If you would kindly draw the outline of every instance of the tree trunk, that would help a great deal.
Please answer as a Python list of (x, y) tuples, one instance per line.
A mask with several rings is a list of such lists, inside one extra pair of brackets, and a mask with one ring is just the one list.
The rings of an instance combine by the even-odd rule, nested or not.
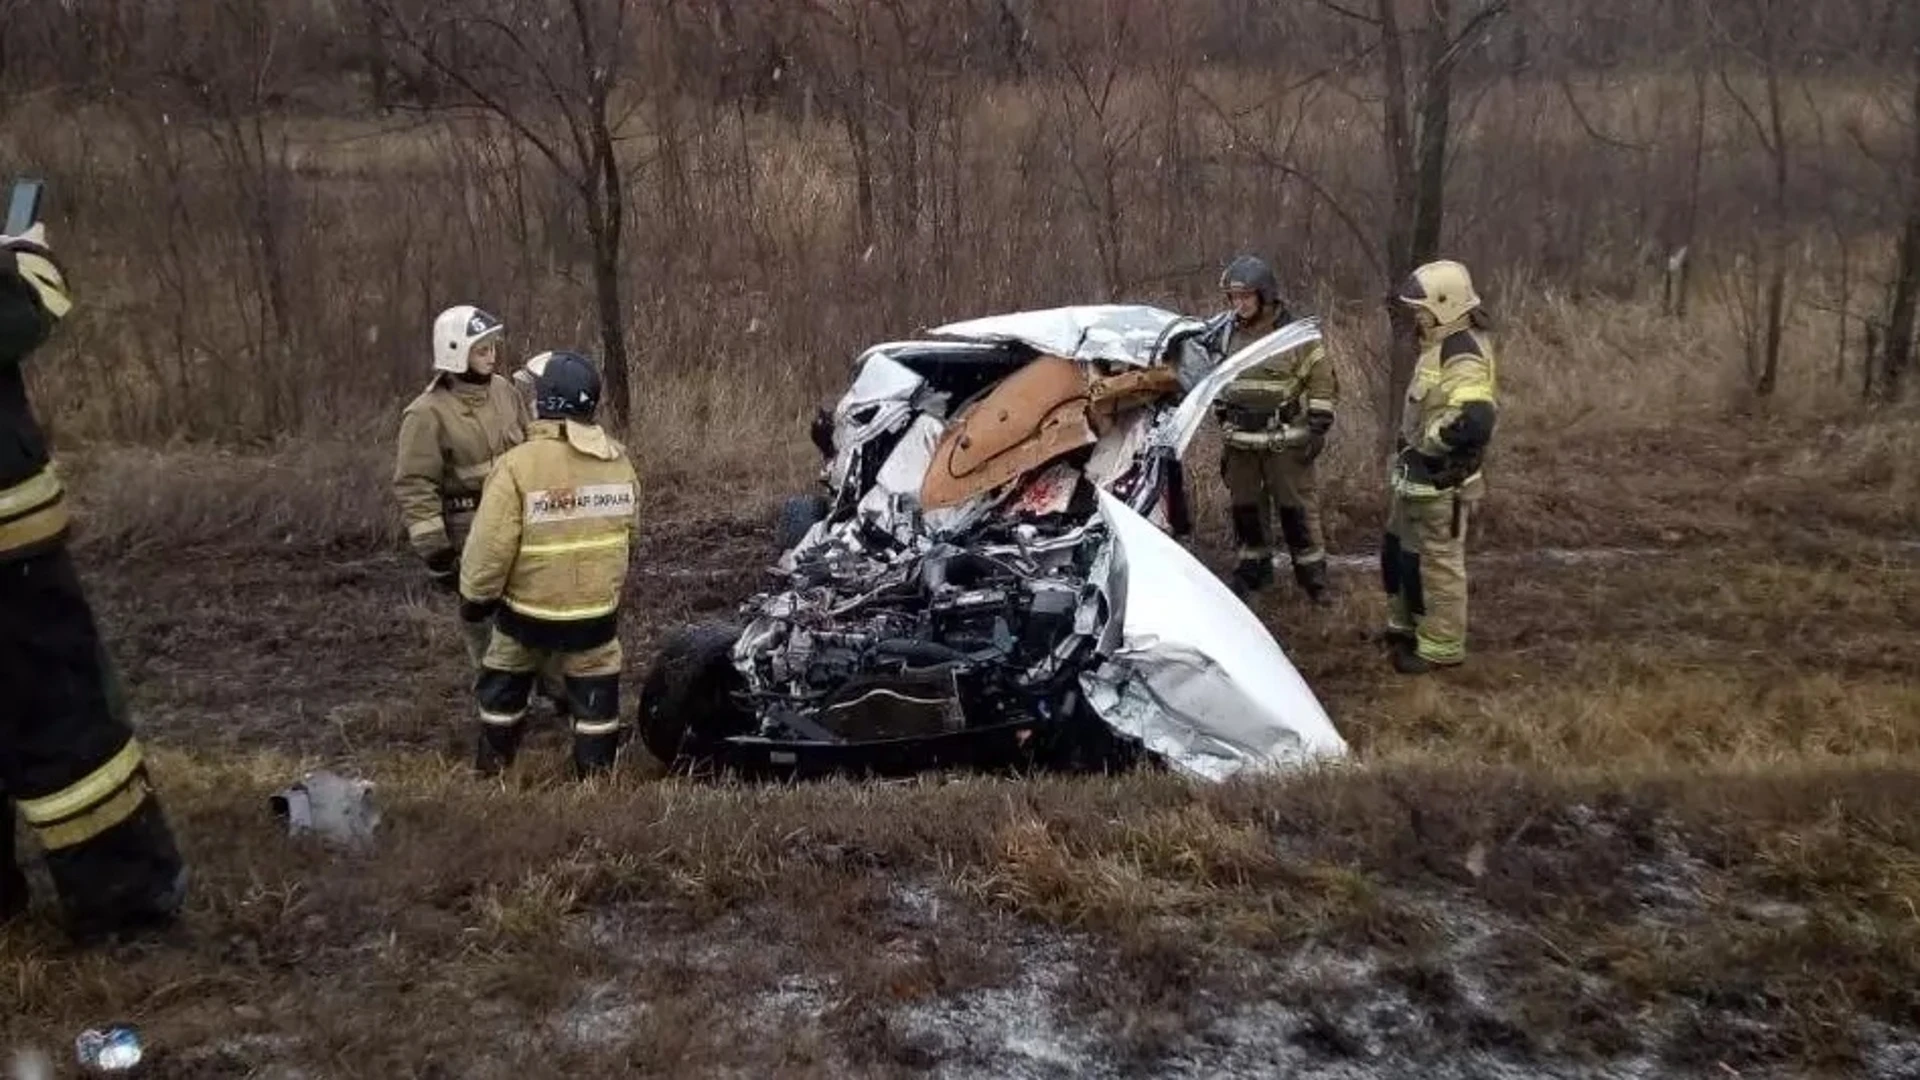
[(1772, 147), (1774, 191), (1774, 222), (1775, 240), (1772, 245), (1770, 274), (1767, 291), (1763, 366), (1755, 389), (1760, 398), (1770, 397), (1776, 388), (1784, 322), (1785, 283), (1792, 242), (1786, 228), (1790, 208), (1788, 204), (1789, 159), (1780, 88), (1779, 58), (1776, 38), (1775, 9), (1769, 4), (1764, 31), (1766, 58), (1765, 79)]
[(1414, 266), (1435, 259), (1440, 246), (1444, 214), (1444, 183), (1450, 123), (1452, 61), (1447, 57), (1452, 29), (1451, 0), (1429, 0), (1428, 61), (1419, 102), (1418, 159), (1410, 255)]
[(1762, 363), (1755, 387), (1756, 394), (1763, 398), (1771, 396), (1777, 385), (1779, 360), (1782, 342), (1785, 300), (1786, 259), (1784, 250), (1776, 250), (1768, 281), (1766, 301), (1766, 321)]
[(854, 105), (842, 112), (842, 119), (855, 169), (856, 219), (856, 244), (863, 252), (873, 244), (875, 231), (875, 192), (871, 149), (864, 120), (864, 109)]
[[(1906, 222), (1898, 249), (1896, 274), (1890, 287), (1887, 326), (1881, 345), (1879, 393), (1889, 402), (1898, 401), (1904, 391), (1903, 381), (1913, 360), (1915, 337), (1916, 307), (1920, 305), (1920, 64), (1916, 64), (1913, 107), (1911, 118), (1915, 142), (1907, 179), (1909, 187)], [(1920, 47), (1916, 47), (1916, 59), (1920, 61)]]
[(629, 358), (625, 334), (625, 317), (620, 258), (625, 216), (625, 191), (608, 121), (608, 92), (604, 81), (596, 81), (589, 114), (595, 174), (587, 179), (590, 186), (598, 185), (598, 192), (589, 191), (589, 222), (593, 236), (596, 297), (601, 326), (604, 379), (603, 407), (616, 430), (625, 431), (631, 400), (629, 388)]
[[(1417, 203), (1417, 183), (1408, 86), (1403, 45), (1395, 0), (1378, 0), (1377, 7), (1385, 81), (1384, 116), (1385, 151), (1391, 186), (1391, 208), (1386, 240), (1388, 287), (1393, 290), (1415, 267), (1413, 248)], [(1388, 302), (1389, 341), (1388, 372), (1379, 413), (1387, 420), (1381, 439), (1389, 449), (1401, 424), (1405, 390), (1418, 356), (1416, 323), (1400, 304)]]
[(1386, 159), (1390, 176), (1392, 205), (1387, 238), (1387, 262), (1389, 275), (1396, 282), (1413, 269), (1411, 248), (1415, 205), (1415, 171), (1409, 95), (1401, 35), (1394, 0), (1379, 0), (1378, 7), (1386, 94), (1383, 104)]
[(1849, 332), (1853, 258), (1851, 245), (1843, 232), (1835, 230), (1840, 233), (1838, 245), (1840, 258), (1838, 288), (1837, 340), (1833, 382), (1837, 387), (1845, 383), (1847, 349), (1849, 344)]
[(1675, 288), (1676, 292), (1672, 309), (1674, 316), (1684, 319), (1687, 313), (1693, 247), (1696, 241), (1705, 147), (1707, 84), (1706, 68), (1703, 63), (1696, 67), (1692, 147), (1680, 250), (1682, 254)]
[(1920, 168), (1916, 168), (1915, 189), (1898, 251), (1896, 276), (1891, 286), (1887, 324), (1881, 343), (1879, 392), (1887, 402), (1898, 401), (1903, 393), (1903, 380), (1911, 365), (1914, 348), (1916, 309), (1920, 304)]

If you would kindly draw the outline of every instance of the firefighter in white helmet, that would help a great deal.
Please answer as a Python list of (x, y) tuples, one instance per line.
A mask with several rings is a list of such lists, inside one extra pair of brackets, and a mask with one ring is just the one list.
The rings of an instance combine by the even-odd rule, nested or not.
[[(498, 318), (472, 305), (458, 305), (441, 312), (433, 323), (433, 379), (422, 393), (403, 409), (392, 486), (400, 505), (412, 550), (424, 563), (434, 582), (451, 593), (457, 591), (460, 555), (480, 503), (484, 483), (501, 454), (524, 441), (532, 418), (531, 403), (499, 369), (504, 326)], [(469, 660), (477, 672), (489, 643), (488, 627), (462, 620), (462, 633)], [(565, 696), (554, 674), (546, 688), (557, 710), (564, 712)]]
[(1439, 260), (1420, 266), (1393, 294), (1392, 302), (1411, 309), (1418, 324), (1420, 355), (1409, 382), (1391, 479), (1391, 512), (1382, 548), (1383, 585), (1390, 598), (1386, 638), (1394, 647), (1395, 670), (1412, 675), (1461, 664), (1466, 656), (1468, 590), (1465, 551), (1471, 514), (1485, 492), (1482, 470), (1498, 417), (1496, 362), (1489, 321), (1466, 267), (1457, 261)]

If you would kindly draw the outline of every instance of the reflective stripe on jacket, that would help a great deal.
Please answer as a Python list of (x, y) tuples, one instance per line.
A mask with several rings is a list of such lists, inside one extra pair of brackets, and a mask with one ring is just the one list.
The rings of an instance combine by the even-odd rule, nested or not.
[(11, 240), (7, 250), (0, 250), (0, 561), (11, 561), (57, 548), (69, 534), (70, 518), (64, 488), (53, 466), (46, 438), (31, 409), (22, 365), (72, 307), (63, 275), (46, 250), (30, 240)]
[[(1235, 422), (1235, 418), (1261, 421), (1255, 429), (1300, 421), (1306, 413), (1334, 414), (1340, 390), (1335, 369), (1322, 343), (1316, 342), (1310, 348), (1291, 350), (1243, 373), (1221, 391), (1218, 410), (1224, 424), (1245, 430), (1251, 426), (1245, 422)], [(1231, 324), (1223, 344), (1223, 358), (1278, 329), (1282, 321), (1282, 313), (1276, 310), (1248, 325)]]
[[(1444, 490), (1476, 481), (1498, 416), (1496, 357), (1486, 337), (1463, 322), (1430, 333), (1408, 384), (1399, 441), (1404, 451), (1393, 482), (1396, 490), (1413, 497), (1432, 497)], [(1443, 462), (1440, 477), (1425, 462)]]

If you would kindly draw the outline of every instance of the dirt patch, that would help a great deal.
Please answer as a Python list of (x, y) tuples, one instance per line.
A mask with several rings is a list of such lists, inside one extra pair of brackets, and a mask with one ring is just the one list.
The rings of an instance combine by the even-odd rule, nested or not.
[[(304, 547), (210, 547), (82, 560), (197, 875), (190, 919), (173, 939), (117, 952), (71, 953), (41, 914), (0, 934), (0, 1051), (39, 1046), (60, 1059), (80, 1025), (126, 1017), (148, 1030), (158, 1075), (639, 1074), (1050, 1076), (1212, 1075), (1405, 1076), (1902, 1075), (1920, 1041), (1920, 942), (1908, 900), (1920, 892), (1920, 703), (1905, 661), (1920, 625), (1920, 564), (1879, 541), (1854, 536), (1785, 547), (1674, 548), (1660, 558), (1489, 565), (1474, 576), (1474, 658), (1467, 669), (1416, 683), (1391, 678), (1369, 635), (1382, 609), (1364, 567), (1341, 567), (1338, 606), (1318, 613), (1282, 588), (1255, 604), (1360, 752), (1364, 768), (1199, 790), (1164, 774), (1084, 781), (934, 777), (904, 784), (761, 786), (656, 782), (636, 759), (611, 784), (581, 790), (563, 780), (564, 733), (541, 723), (516, 774), (495, 785), (469, 779), (469, 677), (446, 594), (427, 592), (404, 553)], [(656, 637), (677, 622), (730, 613), (773, 552), (762, 520), (660, 520), (641, 533), (626, 618), (630, 696)], [(265, 797), (319, 761), (372, 778), (387, 819), (370, 855), (340, 856), (279, 834)]]

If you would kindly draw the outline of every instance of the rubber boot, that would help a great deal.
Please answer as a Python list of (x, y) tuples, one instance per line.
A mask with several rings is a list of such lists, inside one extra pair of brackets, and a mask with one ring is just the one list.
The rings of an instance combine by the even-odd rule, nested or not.
[[(25, 913), (29, 906), (31, 898), (27, 879), (18, 867), (9, 863), (0, 867), (0, 926)], [(7, 821), (5, 828), (12, 829), (12, 823)]]
[(1232, 573), (1232, 588), (1236, 595), (1244, 598), (1270, 586), (1275, 578), (1271, 558), (1247, 558), (1239, 561)]
[(28, 882), (16, 863), (16, 827), (12, 801), (4, 793), (0, 793), (0, 925), (25, 912), (30, 901)]
[(30, 893), (27, 879), (16, 863), (15, 838), (16, 828), (10, 800), (0, 795), (0, 925), (26, 912), (30, 902)]
[(525, 728), (523, 722), (515, 725), (482, 724), (476, 752), (475, 771), (478, 776), (485, 778), (497, 777), (514, 763)]
[(1392, 662), (1396, 672), (1405, 675), (1422, 675), (1432, 672), (1437, 666), (1419, 655), (1416, 645), (1409, 640), (1395, 645)]
[(1296, 581), (1306, 593), (1311, 603), (1319, 607), (1328, 607), (1332, 605), (1326, 564), (1324, 560), (1303, 564), (1295, 563), (1293, 569)]
[(573, 758), (576, 779), (585, 779), (610, 773), (614, 766), (620, 743), (620, 736), (618, 730), (601, 734), (581, 734), (576, 732), (573, 738)]
[(164, 929), (175, 922), (186, 899), (189, 874), (176, 848), (171, 829), (157, 797), (152, 796), (125, 821), (80, 844), (48, 852), (44, 858), (59, 898), (66, 931), (80, 945), (129, 938)]

